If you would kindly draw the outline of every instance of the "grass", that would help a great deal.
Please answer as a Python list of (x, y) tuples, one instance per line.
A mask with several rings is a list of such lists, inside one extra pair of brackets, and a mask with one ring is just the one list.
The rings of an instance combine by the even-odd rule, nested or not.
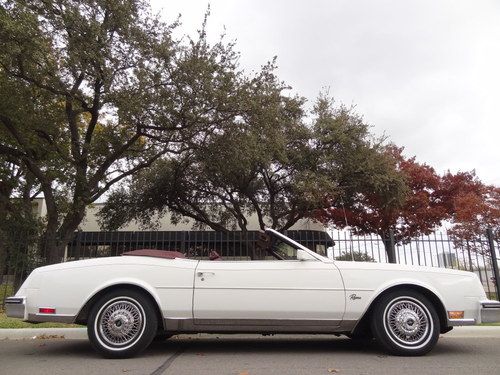
[(498, 322), (494, 322), (496, 323), (482, 323), (481, 326), (500, 326), (500, 323)]
[(14, 293), (13, 286), (10, 284), (0, 284), (0, 311), (1, 309), (1, 305), (5, 298), (14, 295), (15, 291)]
[(31, 323), (25, 322), (19, 319), (7, 317), (5, 313), (2, 309), (2, 302), (5, 298), (13, 295), (14, 291), (12, 285), (8, 284), (0, 284), (0, 329), (13, 328), (76, 328), (84, 326), (74, 324), (52, 323), (48, 322), (44, 323)]
[(19, 319), (14, 318), (10, 318), (5, 315), (2, 311), (0, 314), (0, 329), (13, 328), (80, 328), (84, 326), (74, 324), (52, 323), (47, 322), (45, 323), (31, 323), (25, 322)]

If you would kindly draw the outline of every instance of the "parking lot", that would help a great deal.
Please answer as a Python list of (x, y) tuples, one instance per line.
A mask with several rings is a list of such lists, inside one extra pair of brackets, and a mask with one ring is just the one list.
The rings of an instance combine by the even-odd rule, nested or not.
[(88, 341), (83, 339), (59, 339), (46, 336), (36, 339), (15, 340), (5, 339), (0, 341), (0, 374), (70, 374), (74, 375), (109, 374), (204, 374), (231, 374), (242, 375), (273, 374), (399, 374), (499, 374), (500, 370), (498, 359), (500, 355), (500, 328), (478, 327), (457, 329), (441, 338), (436, 348), (427, 356), (414, 358), (386, 356), (373, 342), (357, 342), (346, 338), (323, 335), (292, 336), (280, 335), (267, 337), (252, 335), (183, 335), (162, 343), (155, 343), (137, 358), (121, 360), (102, 359), (93, 351)]

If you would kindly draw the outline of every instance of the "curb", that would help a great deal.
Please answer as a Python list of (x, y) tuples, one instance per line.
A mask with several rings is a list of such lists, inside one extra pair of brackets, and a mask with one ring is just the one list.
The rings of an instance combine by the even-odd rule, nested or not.
[(448, 337), (468, 337), (491, 338), (500, 338), (500, 326), (463, 326), (459, 327), (455, 327), (452, 331), (441, 336), (445, 338)]
[(86, 328), (21, 328), (19, 329), (0, 329), (0, 340), (14, 340), (37, 339), (88, 339)]
[[(88, 339), (86, 328), (21, 328), (19, 329), (0, 329), (0, 340), (17, 340), (48, 339), (75, 339), (77, 340)], [(467, 327), (456, 327), (450, 332), (441, 336), (442, 338), (463, 337), (496, 338), (500, 338), (500, 326), (469, 326)], [(242, 337), (254, 337), (259, 336), (258, 334), (244, 335), (236, 335)], [(230, 336), (235, 338), (235, 334)], [(209, 337), (212, 335), (205, 335)]]

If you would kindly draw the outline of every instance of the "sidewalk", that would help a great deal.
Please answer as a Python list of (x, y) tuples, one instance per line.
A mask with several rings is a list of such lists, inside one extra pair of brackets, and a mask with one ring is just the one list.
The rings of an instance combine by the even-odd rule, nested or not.
[(463, 337), (469, 337), (492, 338), (500, 338), (500, 326), (464, 326), (460, 327), (456, 327), (451, 331), (441, 336), (442, 337), (454, 337), (458, 338)]
[(87, 332), (86, 328), (21, 328), (19, 329), (0, 329), (0, 340), (11, 340), (34, 339), (53, 339), (57, 338), (74, 339), (87, 339)]
[[(0, 340), (43, 339), (87, 339), (87, 332), (86, 328), (24, 328), (22, 329), (0, 329)], [(451, 337), (457, 338), (464, 337), (493, 338), (500, 338), (500, 326), (471, 326), (469, 327), (456, 327), (450, 332), (442, 336), (442, 338)], [(235, 339), (236, 335), (239, 338), (254, 338), (260, 335), (251, 334), (233, 335), (229, 336)], [(206, 334), (195, 334), (190, 336), (205, 336), (209, 337), (212, 335)], [(217, 334), (220, 338), (225, 335)]]

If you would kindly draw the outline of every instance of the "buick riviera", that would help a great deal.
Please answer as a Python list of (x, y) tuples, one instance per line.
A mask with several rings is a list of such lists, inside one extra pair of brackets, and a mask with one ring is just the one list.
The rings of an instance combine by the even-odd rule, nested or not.
[(6, 300), (6, 315), (32, 322), (60, 322), (86, 324), (91, 345), (105, 357), (120, 358), (133, 356), (145, 349), (156, 338), (164, 339), (180, 333), (303, 333), (342, 334), (352, 337), (373, 337), (384, 350), (395, 355), (424, 355), (435, 346), (440, 335), (457, 326), (500, 321), (500, 302), (488, 300), (477, 276), (473, 273), (447, 269), (364, 262), (333, 261), (314, 252), (274, 230), (268, 228), (257, 243), (265, 255), (254, 261), (216, 261), (217, 253), (209, 260), (188, 259), (178, 252), (138, 250), (123, 256), (69, 262), (37, 268), (29, 276), (15, 295)]

